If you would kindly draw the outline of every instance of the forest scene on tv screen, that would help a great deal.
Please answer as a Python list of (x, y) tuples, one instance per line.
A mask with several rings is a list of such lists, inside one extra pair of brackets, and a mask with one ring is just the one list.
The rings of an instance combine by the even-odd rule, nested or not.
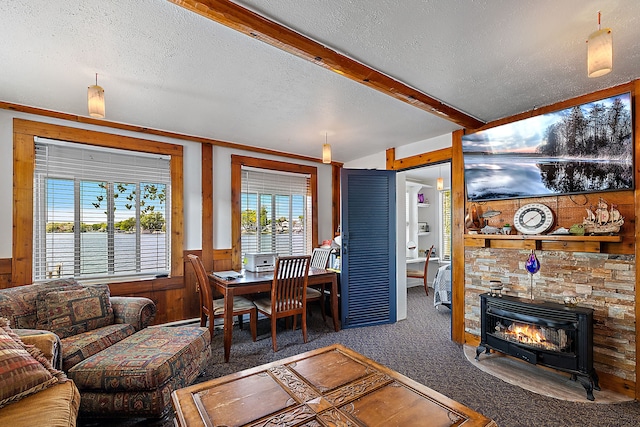
[(465, 181), (468, 199), (476, 201), (633, 189), (633, 147), (631, 97), (629, 92), (605, 99), (499, 126), (462, 137), (465, 171)]

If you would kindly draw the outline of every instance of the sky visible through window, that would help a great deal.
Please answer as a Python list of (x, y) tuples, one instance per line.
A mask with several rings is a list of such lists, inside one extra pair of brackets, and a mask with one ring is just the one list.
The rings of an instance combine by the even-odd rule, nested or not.
[[(47, 180), (47, 208), (48, 222), (74, 222), (74, 181), (67, 179), (51, 179)], [(80, 186), (80, 217), (82, 222), (91, 224), (107, 222), (107, 198), (106, 189), (100, 188), (101, 182), (91, 181), (81, 181)], [(114, 200), (115, 211), (113, 219), (116, 223), (136, 216), (135, 201), (134, 197), (136, 184), (119, 184), (122, 192), (116, 191), (117, 196)], [(150, 210), (163, 213), (164, 205), (159, 199), (154, 200), (146, 198), (143, 205)], [(164, 184), (154, 184), (160, 189), (164, 188)], [(140, 186), (144, 187), (145, 183)]]
[[(304, 218), (305, 212), (305, 200), (306, 196), (302, 195), (293, 195), (291, 201), (292, 219)], [(277, 218), (289, 216), (289, 195), (280, 196), (276, 195), (275, 210), (276, 208), (275, 217)], [(257, 211), (258, 207), (258, 193), (242, 193), (242, 211), (250, 210)], [(261, 194), (262, 200), (261, 206), (265, 211), (267, 216), (267, 220), (271, 220), (272, 208), (271, 199), (272, 195), (267, 195)]]

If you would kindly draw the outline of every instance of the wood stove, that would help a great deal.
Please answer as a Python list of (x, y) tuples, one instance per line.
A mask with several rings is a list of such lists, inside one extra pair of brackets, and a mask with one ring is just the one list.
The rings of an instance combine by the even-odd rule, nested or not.
[(480, 295), (481, 323), (481, 342), (476, 351), (476, 361), (482, 352), (488, 353), (493, 350), (521, 359), (533, 364), (537, 364), (568, 372), (584, 386), (589, 400), (594, 400), (593, 389), (600, 390), (597, 375), (593, 367), (593, 310), (588, 308), (572, 307), (550, 302), (544, 302), (503, 295), (485, 293)]

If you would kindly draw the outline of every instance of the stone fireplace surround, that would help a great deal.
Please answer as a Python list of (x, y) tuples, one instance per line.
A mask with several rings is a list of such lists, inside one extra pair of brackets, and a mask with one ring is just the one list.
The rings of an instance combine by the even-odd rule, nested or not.
[[(563, 292), (574, 292), (578, 297), (578, 305), (594, 309), (594, 366), (599, 376), (614, 376), (620, 378), (620, 383), (636, 383), (635, 366), (636, 355), (635, 346), (635, 255), (554, 251), (535, 251), (541, 266), (540, 271), (533, 276), (533, 298), (542, 300), (563, 303)], [(480, 337), (480, 294), (489, 291), (489, 280), (500, 280), (504, 287), (503, 293), (529, 299), (531, 278), (524, 265), (530, 254), (529, 250), (479, 248), (465, 248), (465, 332)]]

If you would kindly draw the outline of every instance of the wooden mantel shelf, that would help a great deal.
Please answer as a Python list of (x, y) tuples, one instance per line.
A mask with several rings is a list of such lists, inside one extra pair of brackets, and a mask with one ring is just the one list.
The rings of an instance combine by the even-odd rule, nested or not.
[(483, 235), (485, 234), (471, 235), (467, 234), (465, 237), (465, 247), (472, 247), (502, 248), (515, 249), (540, 250), (554, 250), (574, 252), (588, 252), (597, 253), (601, 252), (601, 243), (618, 243), (622, 241), (622, 236), (612, 235), (583, 236), (569, 235)]

